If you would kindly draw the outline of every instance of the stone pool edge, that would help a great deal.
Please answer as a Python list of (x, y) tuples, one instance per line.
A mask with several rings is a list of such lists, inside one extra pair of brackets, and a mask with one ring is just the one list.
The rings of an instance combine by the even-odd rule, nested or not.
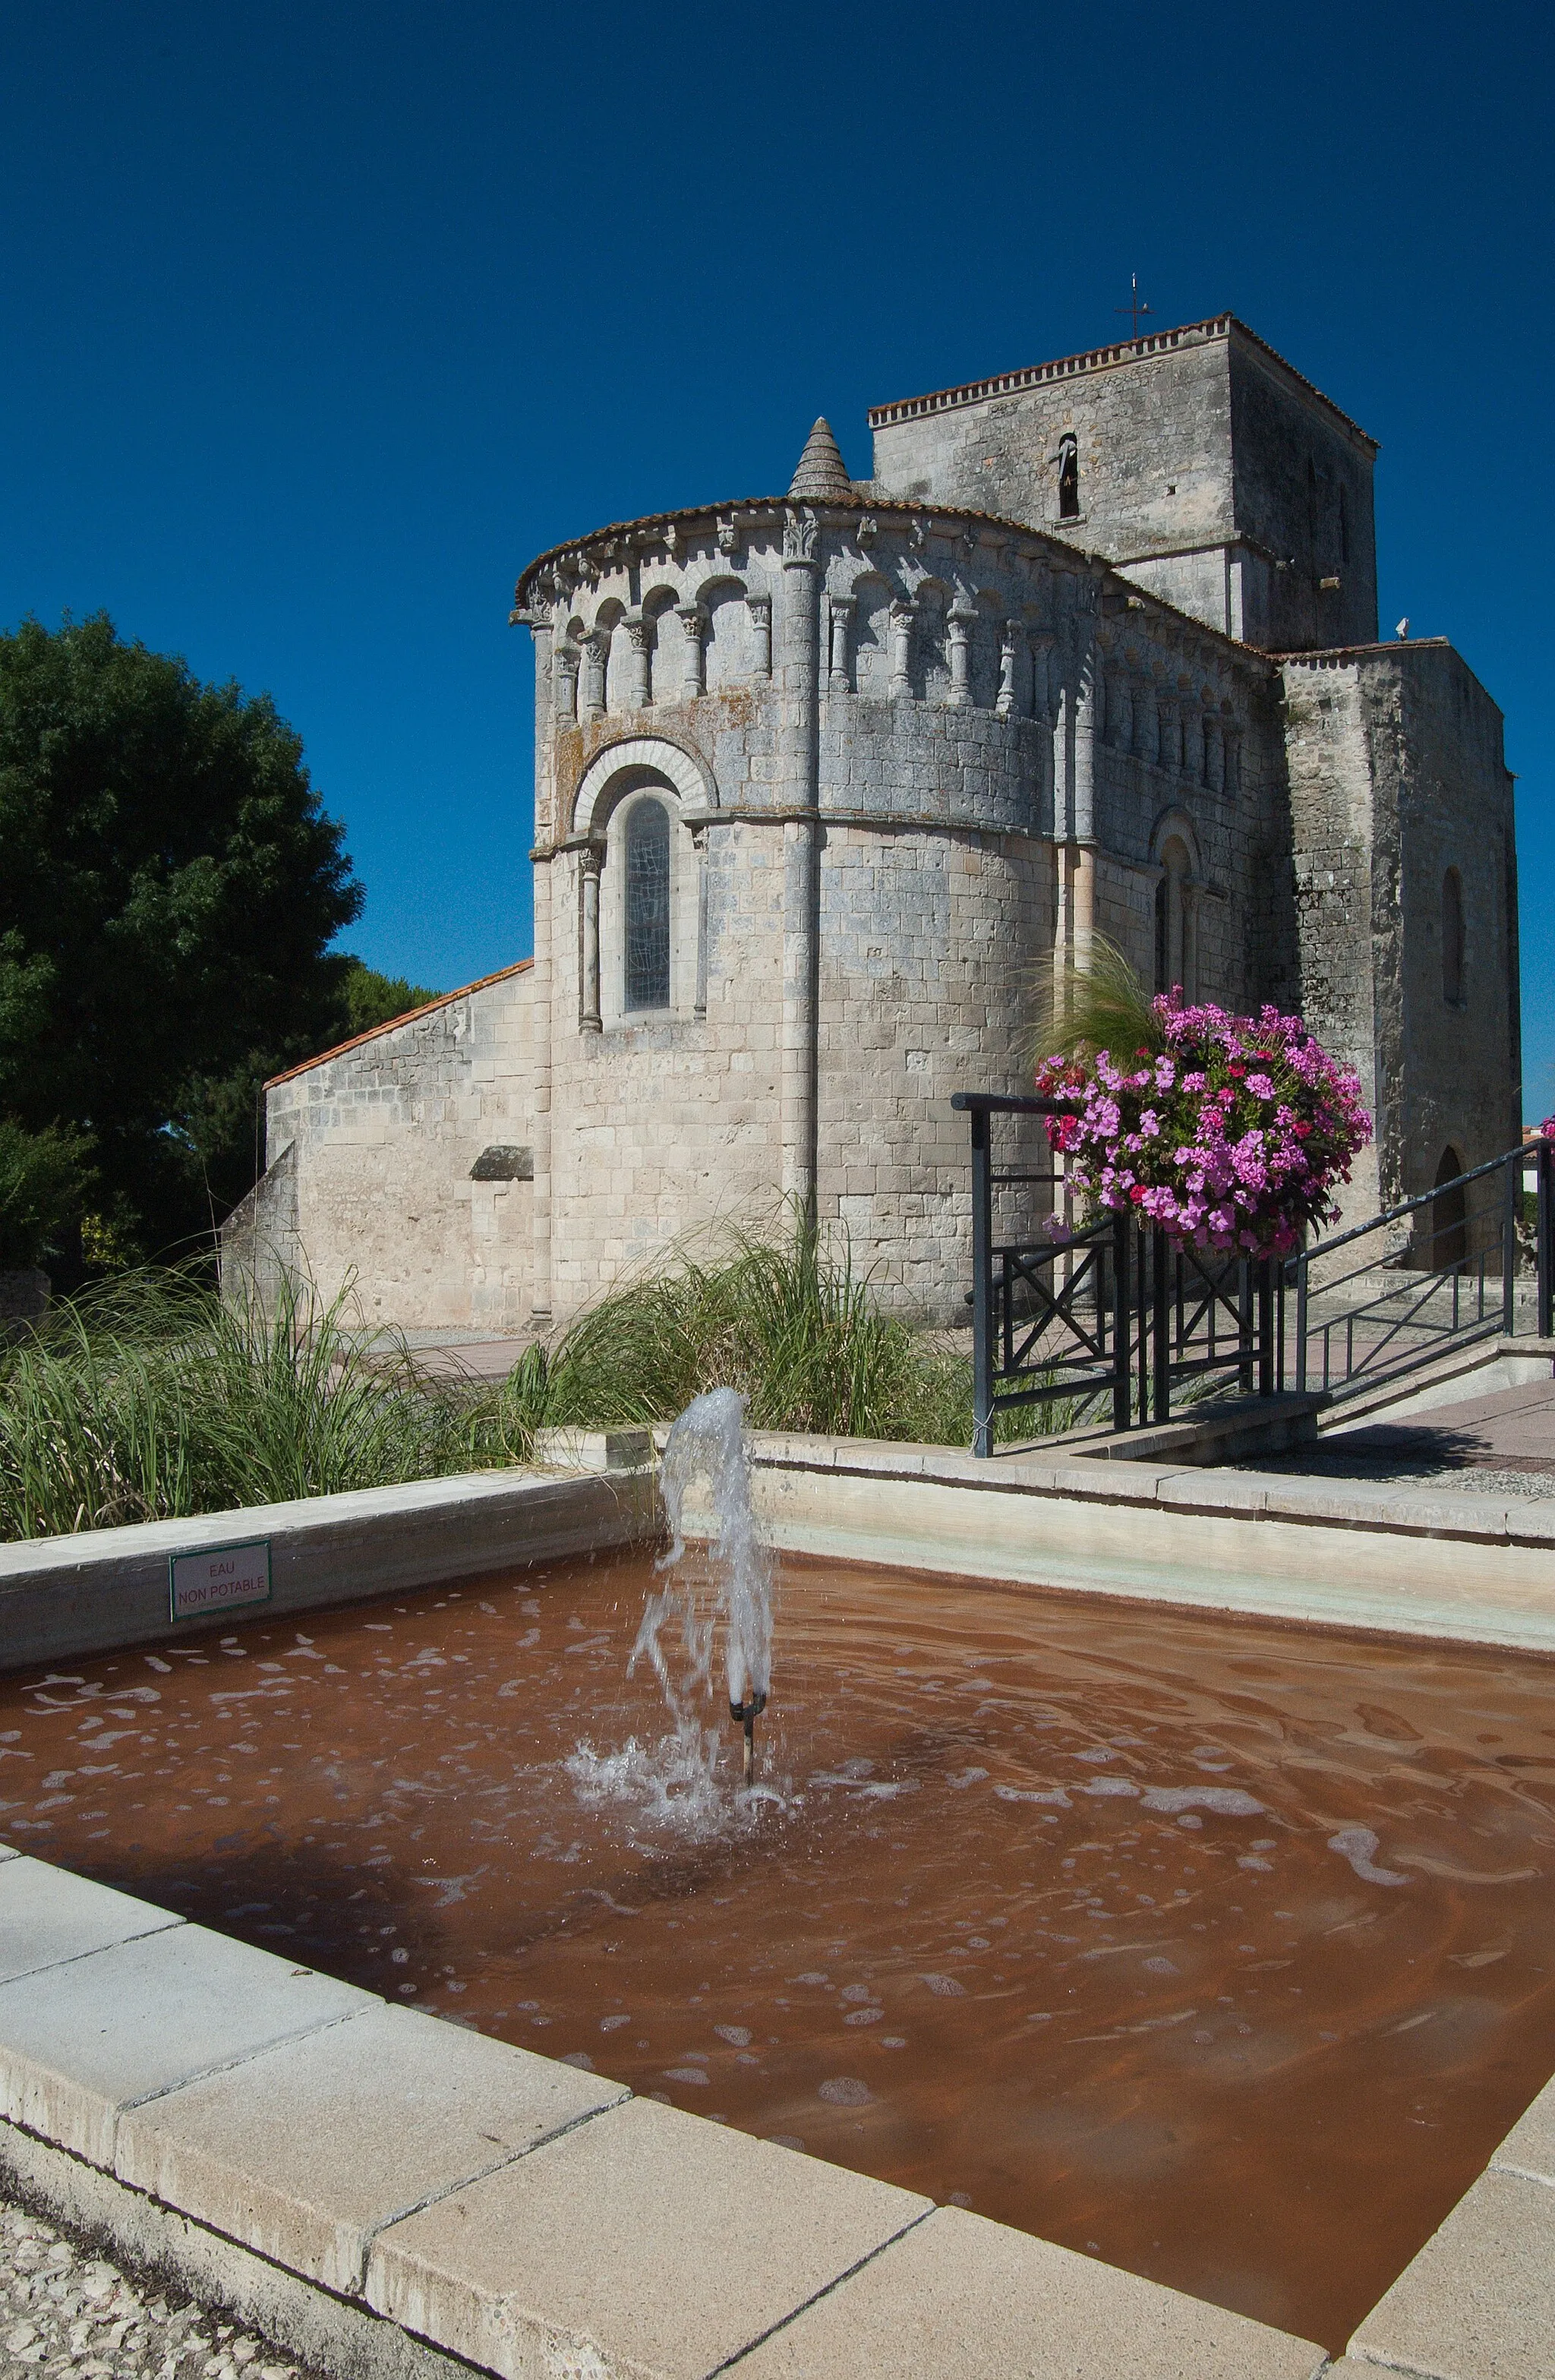
[[(563, 1472), (514, 1469), (468, 1474), (201, 1515), (0, 1545), (0, 1668), (71, 1658), (253, 1622), (264, 1613), (295, 1615), (633, 1543), (656, 1534), (660, 1524), (652, 1472), (644, 1468), (596, 1469), (580, 1467)], [(169, 1611), (169, 1560), (263, 1539), (271, 1545), (271, 1599), (174, 1621)]]
[(945, 1448), (756, 1432), (750, 1439), (755, 1508), (771, 1542), (783, 1551), (1291, 1621), (1555, 1655), (1555, 1499), (1515, 1499), (1249, 1471), (1223, 1472), (1145, 1461), (1125, 1463), (1011, 1454), (981, 1461)]
[(699, 2380), (732, 2369), (753, 2380), (994, 2380), (1038, 2368), (1079, 2380), (1314, 2380), (1330, 2362), (1317, 2346), (980, 2217), (640, 2097), (606, 2080), (342, 1985), (8, 1848), (0, 1848), (0, 2183), (136, 2263), (158, 2270), (337, 2380), (445, 2380), (473, 2372), (531, 2380)]

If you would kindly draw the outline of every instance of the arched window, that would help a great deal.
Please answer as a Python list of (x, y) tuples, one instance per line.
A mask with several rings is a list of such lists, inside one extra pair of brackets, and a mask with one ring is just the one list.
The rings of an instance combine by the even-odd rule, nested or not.
[(1450, 1145), (1443, 1152), (1437, 1172), (1435, 1187), (1439, 1193), (1428, 1210), (1431, 1218), (1431, 1251), (1427, 1269), (1439, 1271), (1451, 1270), (1467, 1264), (1468, 1245), (1466, 1192), (1460, 1177), (1465, 1169), (1459, 1152)]
[(625, 1009), (628, 1012), (667, 1008), (670, 1004), (670, 820), (663, 803), (645, 798), (635, 804), (627, 816), (625, 841)]
[(1058, 516), (1065, 521), (1080, 517), (1080, 499), (1076, 437), (1072, 431), (1061, 436), (1058, 451)]
[(1451, 1005), (1461, 1006), (1464, 1002), (1464, 926), (1462, 882), (1458, 869), (1451, 867), (1444, 875), (1441, 891), (1441, 957), (1443, 999)]
[(1161, 850), (1162, 873), (1155, 891), (1155, 989), (1164, 994), (1180, 988), (1188, 1000), (1195, 998), (1196, 953), (1190, 892), (1192, 863), (1187, 848), (1179, 836), (1172, 836)]

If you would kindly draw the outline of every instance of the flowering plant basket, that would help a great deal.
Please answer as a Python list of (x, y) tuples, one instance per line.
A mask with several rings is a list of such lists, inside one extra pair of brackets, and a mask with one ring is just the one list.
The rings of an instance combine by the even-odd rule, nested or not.
[(1079, 1112), (1053, 1119), (1050, 1137), (1067, 1159), (1068, 1182), (1105, 1209), (1136, 1214), (1162, 1229), (1174, 1244), (1259, 1257), (1285, 1255), (1297, 1247), (1304, 1224), (1331, 1221), (1338, 1211), (1331, 1194), (1372, 1133), (1355, 1074), (1332, 1061), (1300, 1020), (1266, 1005), (1256, 1018), (1235, 1015), (1211, 1004), (1183, 1005), (1180, 993), (1147, 1002), (1119, 954), (1110, 953), (1099, 1001), (1115, 1047), (1101, 1046), (1071, 1012), (1070, 1049), (1044, 1056), (1035, 1075), (1039, 1094), (1075, 1099)]

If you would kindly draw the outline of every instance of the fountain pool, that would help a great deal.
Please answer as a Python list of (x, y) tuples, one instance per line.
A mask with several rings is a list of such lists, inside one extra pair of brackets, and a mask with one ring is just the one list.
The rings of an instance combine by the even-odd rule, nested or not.
[(1037, 1591), (791, 1560), (779, 1565), (780, 1632), (755, 1793), (745, 1793), (722, 1677), (700, 1728), (673, 1733), (651, 1666), (626, 1667), (660, 1572), (632, 1553), (287, 1621), (272, 1619), (0, 1681), (0, 1835), (14, 1844), (403, 2001), (622, 2079), (638, 2091), (956, 2203), (1337, 2347), (1464, 2191), (1550, 2070), (1555, 2026), (1555, 1712), (1549, 1666), (1525, 1656), (1379, 1641)]

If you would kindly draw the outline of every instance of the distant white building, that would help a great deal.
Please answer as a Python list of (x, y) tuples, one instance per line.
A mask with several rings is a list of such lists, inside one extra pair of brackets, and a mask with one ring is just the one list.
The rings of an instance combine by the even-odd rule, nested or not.
[(1148, 978), (1230, 1005), (1294, 1007), (1359, 1071), (1379, 1130), (1353, 1201), (1367, 1210), (1513, 1145), (1520, 1127), (1515, 854), (1500, 711), (1445, 641), (1378, 643), (1371, 439), (1236, 320), (1228, 316), (874, 410), (874, 479), (850, 483), (830, 429), (816, 424), (787, 494), (707, 505), (606, 528), (540, 557), (520, 577), (515, 618), (532, 631), (536, 662), (535, 956), (298, 1067), (268, 1087), (266, 1173), (226, 1228), (229, 1258), (301, 1264), (326, 1291), (353, 1271), (367, 1312), (407, 1327), (545, 1328), (708, 1217), (768, 1215), (782, 1192), (842, 1222), (898, 1305), (941, 1319), (958, 1312), (968, 1272), (967, 1161), (954, 1088), (1020, 1088), (1032, 973), (1104, 930)]

